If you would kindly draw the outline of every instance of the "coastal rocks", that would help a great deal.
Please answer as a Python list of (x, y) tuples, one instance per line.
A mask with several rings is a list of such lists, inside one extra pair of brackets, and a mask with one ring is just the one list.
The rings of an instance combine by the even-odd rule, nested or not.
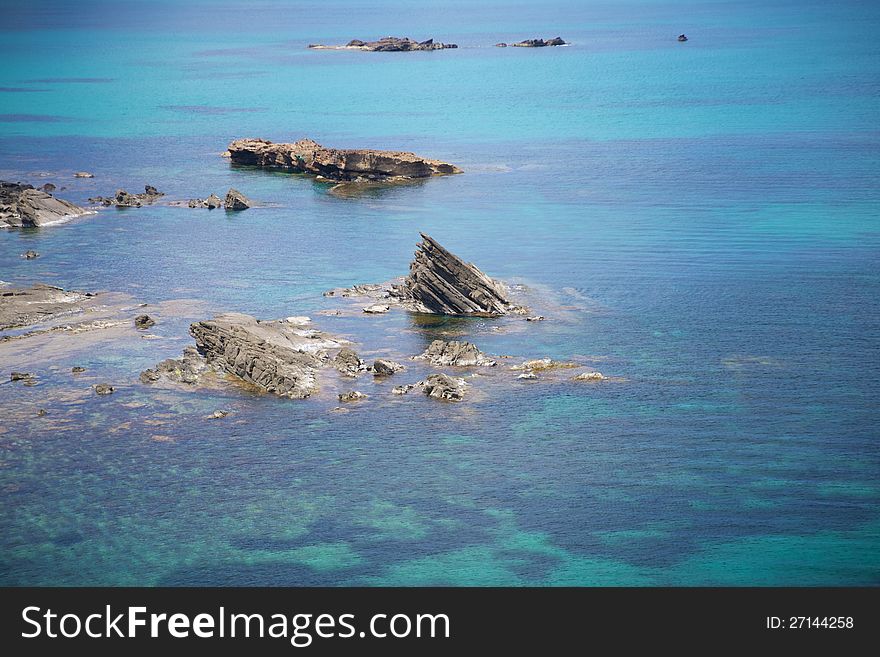
[(212, 413), (206, 416), (206, 419), (221, 419), (226, 417), (230, 414), (229, 411), (221, 410), (217, 410)]
[(541, 359), (535, 359), (526, 361), (521, 364), (513, 366), (509, 369), (516, 371), (522, 370), (529, 371), (541, 371), (576, 368), (577, 364), (561, 361), (556, 361), (549, 358), (543, 358)]
[(326, 148), (311, 140), (305, 139), (292, 143), (275, 143), (261, 139), (238, 139), (230, 143), (228, 149), (232, 164), (285, 168), (294, 173), (309, 174), (336, 181), (380, 181), (414, 179), (440, 175), (460, 173), (460, 169), (451, 164), (435, 160), (426, 159), (409, 152), (402, 152), (356, 149), (340, 149)]
[(31, 380), (35, 377), (33, 373), (27, 372), (13, 371), (10, 375), (10, 382)]
[(545, 317), (541, 315), (538, 315), (534, 316), (530, 316), (526, 317), (526, 321), (533, 322), (544, 321)]
[(82, 373), (86, 371), (86, 368), (79, 366), (75, 366), (73, 367), (72, 367), (71, 371), (73, 374), (77, 374)]
[(43, 284), (37, 284), (26, 288), (7, 288), (0, 291), (0, 331), (34, 324), (52, 319), (59, 316), (81, 312), (84, 310), (84, 301), (95, 295), (72, 291), (66, 291), (61, 288)]
[(298, 399), (308, 398), (317, 390), (317, 369), (323, 364), (316, 353), (317, 348), (309, 349), (305, 344), (310, 338), (298, 336), (283, 329), (284, 324), (277, 322), (262, 322), (250, 316), (237, 313), (227, 313), (206, 321), (191, 324), (190, 331), (196, 342), (198, 352), (205, 357), (209, 364), (265, 391), (281, 396)]
[(344, 45), (332, 45), (312, 44), (307, 47), (312, 49), (347, 50), (356, 50), (376, 52), (394, 52), (427, 51), (458, 48), (457, 44), (448, 44), (436, 42), (432, 39), (419, 42), (407, 37), (402, 38), (389, 36), (375, 41), (366, 42), (355, 38)]
[(436, 240), (422, 233), (423, 241), (418, 244), (414, 259), (410, 266), (410, 271), (402, 286), (396, 286), (394, 292), (413, 310), (418, 312), (453, 315), (469, 315), (492, 316), (503, 315), (514, 308), (503, 284), (490, 278), (472, 264), (466, 263), (440, 245)]
[(452, 341), (434, 340), (421, 355), (413, 357), (413, 360), (426, 360), (431, 364), (437, 366), (495, 366), (497, 362), (489, 358), (472, 343), (461, 341)]
[(201, 208), (214, 209), (223, 207), (223, 202), (219, 197), (212, 193), (207, 199), (192, 199), (187, 202), (189, 208)]
[(150, 205), (163, 196), (164, 194), (151, 185), (146, 185), (144, 193), (136, 194), (132, 194), (123, 189), (118, 189), (113, 197), (96, 197), (88, 198), (89, 202), (101, 204), (106, 207), (113, 206), (122, 208), (129, 207), (141, 207), (144, 205)]
[(22, 257), (29, 260), (38, 258), (40, 255), (39, 253), (33, 250), (29, 250), (24, 253), (23, 253), (21, 257)]
[(111, 385), (106, 383), (100, 383), (102, 384), (97, 384), (93, 387), (96, 394), (101, 396), (108, 395), (112, 394), (116, 389)]
[(367, 398), (369, 396), (359, 391), (350, 391), (348, 392), (338, 394), (338, 400), (341, 402), (352, 402), (361, 401)]
[(684, 42), (688, 41), (688, 37), (684, 34), (680, 34), (677, 38), (678, 41), (680, 42)]
[(0, 181), (0, 226), (13, 227), (36, 227), (88, 213), (88, 211), (67, 201), (56, 198), (45, 191), (35, 189), (30, 185)]
[(369, 369), (375, 377), (383, 377), (390, 376), (404, 369), (403, 365), (394, 361), (386, 359), (377, 359)]
[(75, 172), (74, 175), (75, 178), (94, 178), (94, 174), (93, 174), (89, 172), (82, 171), (80, 172)]
[(424, 394), (431, 398), (447, 401), (460, 401), (464, 398), (465, 392), (469, 386), (463, 378), (454, 377), (441, 373), (429, 375), (421, 385)]
[(249, 199), (240, 192), (234, 189), (229, 189), (225, 198), (225, 209), (231, 211), (239, 211), (247, 209), (251, 207), (251, 203)]
[(565, 41), (559, 37), (556, 37), (551, 39), (546, 40), (538, 38), (539, 39), (528, 39), (517, 43), (509, 44), (514, 47), (538, 47), (557, 46), (566, 45)]
[(386, 304), (374, 304), (363, 308), (363, 312), (367, 314), (382, 314), (386, 313), (390, 310), (390, 306)]
[(188, 347), (184, 349), (182, 359), (167, 359), (161, 362), (153, 368), (145, 370), (140, 374), (140, 381), (146, 384), (155, 383), (163, 379), (175, 383), (180, 383), (190, 385), (197, 385), (201, 383), (204, 375), (212, 370), (194, 347)]
[(411, 390), (418, 386), (414, 384), (406, 384), (402, 385), (393, 387), (391, 392), (395, 395), (405, 395)]
[(137, 316), (134, 320), (134, 324), (136, 329), (141, 330), (145, 330), (155, 325), (156, 321), (148, 315), (144, 314)]
[(44, 192), (49, 193), (53, 192), (56, 190), (56, 186), (54, 184), (50, 183), (44, 183), (39, 189)]
[(578, 381), (594, 382), (598, 381), (602, 381), (608, 378), (596, 370), (579, 374), (572, 379)]
[(342, 347), (334, 358), (333, 365), (338, 371), (344, 375), (354, 377), (365, 368), (362, 360), (353, 350), (347, 347)]
[(537, 380), (537, 375), (530, 371), (521, 374), (517, 376), (517, 379), (522, 380)]

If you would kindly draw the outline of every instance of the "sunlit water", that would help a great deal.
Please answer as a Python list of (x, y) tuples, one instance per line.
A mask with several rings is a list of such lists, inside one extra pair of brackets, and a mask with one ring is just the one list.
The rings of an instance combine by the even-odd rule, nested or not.
[[(485, 3), (358, 3), (154, 3), (155, 11), (93, 3), (32, 2), (4, 8), (0, 53), (0, 179), (55, 183), (72, 202), (152, 183), (174, 200), (239, 189), (263, 205), (236, 215), (163, 206), (113, 211), (37, 231), (0, 231), (0, 279), (17, 285), (41, 280), (74, 289), (122, 291), (146, 303), (192, 298), (191, 316), (167, 318), (153, 329), (159, 340), (130, 341), (51, 361), (32, 354), (39, 385), (0, 384), (0, 584), (535, 584), (539, 585), (880, 584), (880, 410), (880, 204), (877, 193), (880, 164), (880, 9), (869, 2)], [(419, 353), (432, 338), (460, 334), (491, 354), (579, 360), (623, 381), (586, 386), (564, 381), (492, 388), (459, 405), (388, 395), (389, 384), (358, 383), (372, 398), (345, 414), (331, 400), (279, 400), (230, 389), (223, 394), (160, 391), (139, 384), (138, 372), (190, 344), (187, 323), (227, 309), (273, 318), (337, 307), (320, 292), (336, 286), (382, 281), (405, 273), (421, 230), (495, 277), (524, 283), (565, 310), (517, 331), (493, 331), (493, 320), (423, 322), (399, 312), (376, 318), (320, 317), (322, 327), (358, 340), (363, 351)], [(410, 150), (458, 164), (467, 173), (344, 199), (303, 177), (231, 167), (218, 153), (241, 135), (290, 140), (308, 136), (328, 145)], [(400, 54), (312, 51), (304, 46), (387, 34), (459, 43), (459, 50)], [(546, 49), (493, 48), (493, 43), (560, 35), (573, 45)], [(95, 397), (89, 386), (105, 380), (118, 387), (111, 397)], [(203, 418), (219, 407), (233, 412), (222, 421)], [(19, 257), (28, 248), (43, 254), (35, 261)]]

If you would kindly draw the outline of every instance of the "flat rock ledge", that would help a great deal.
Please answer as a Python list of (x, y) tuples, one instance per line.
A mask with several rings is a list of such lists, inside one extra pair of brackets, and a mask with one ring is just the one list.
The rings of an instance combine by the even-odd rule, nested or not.
[(514, 47), (538, 47), (557, 46), (566, 45), (566, 42), (558, 36), (553, 38), (545, 40), (540, 38), (530, 39), (515, 43), (509, 44)]
[(64, 220), (89, 213), (89, 211), (65, 200), (54, 197), (46, 191), (34, 189), (33, 185), (0, 181), (0, 226), (9, 227), (35, 227), (60, 222)]
[(94, 294), (75, 291), (67, 291), (61, 288), (45, 284), (38, 284), (24, 288), (0, 288), (0, 331), (29, 326), (65, 316), (81, 313), (89, 306), (94, 304)]
[(309, 139), (305, 139), (292, 143), (275, 143), (262, 139), (248, 139), (236, 139), (228, 145), (228, 151), (231, 162), (236, 164), (287, 169), (291, 172), (314, 175), (320, 178), (335, 181), (394, 181), (425, 178), (432, 176), (462, 173), (459, 168), (451, 164), (421, 157), (410, 152), (404, 152), (358, 149), (341, 149), (327, 148)]
[(427, 51), (459, 48), (456, 44), (447, 44), (439, 42), (435, 42), (433, 38), (420, 42), (407, 37), (398, 37), (388, 36), (375, 41), (365, 41), (354, 39), (343, 45), (310, 44), (308, 48), (312, 49), (335, 50), (355, 50), (377, 52), (394, 52)]

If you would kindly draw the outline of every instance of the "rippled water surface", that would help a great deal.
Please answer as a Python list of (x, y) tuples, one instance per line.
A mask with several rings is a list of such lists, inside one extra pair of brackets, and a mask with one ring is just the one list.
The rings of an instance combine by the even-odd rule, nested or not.
[[(0, 280), (16, 285), (42, 281), (73, 289), (119, 291), (150, 304), (186, 299), (152, 330), (160, 339), (94, 345), (80, 352), (25, 355), (40, 384), (0, 383), (0, 584), (215, 584), (860, 585), (880, 583), (880, 451), (878, 445), (880, 354), (880, 45), (880, 9), (862, 2), (561, 2), (533, 3), (275, 2), (136, 3), (31, 2), (4, 9), (0, 58), (0, 179), (55, 183), (74, 202), (152, 183), (174, 200), (239, 189), (262, 205), (236, 215), (160, 205), (98, 214), (40, 230), (0, 231)], [(621, 380), (591, 386), (559, 380), (502, 387), (476, 379), (471, 400), (455, 405), (387, 394), (391, 384), (358, 383), (371, 399), (343, 414), (332, 400), (284, 401), (237, 391), (187, 394), (140, 385), (137, 373), (190, 344), (186, 325), (223, 309), (271, 318), (306, 314), (357, 342), (364, 354), (418, 353), (437, 336), (470, 338), (488, 353), (576, 360)], [(405, 272), (421, 230), (495, 277), (523, 283), (557, 310), (543, 323), (447, 320), (428, 323), (400, 312), (375, 318), (318, 316), (338, 302), (320, 296), (331, 287), (388, 280)], [(219, 156), (230, 139), (243, 136), (290, 140), (308, 136), (326, 145), (410, 150), (458, 164), (465, 174), (343, 197), (304, 177), (232, 167)], [(458, 43), (459, 49), (427, 53), (309, 51), (305, 45), (374, 38), (390, 33)], [(545, 49), (493, 48), (493, 43), (560, 35), (572, 45)], [(96, 397), (89, 386), (112, 381), (115, 394)], [(22, 362), (0, 352), (2, 376)], [(232, 412), (223, 421), (204, 418), (219, 407)], [(43, 254), (34, 261), (19, 257), (28, 248)]]

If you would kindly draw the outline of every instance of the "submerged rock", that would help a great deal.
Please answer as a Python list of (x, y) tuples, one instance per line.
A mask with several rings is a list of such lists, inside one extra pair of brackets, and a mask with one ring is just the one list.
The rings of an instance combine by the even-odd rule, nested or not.
[(517, 375), (517, 379), (526, 380), (537, 380), (537, 375), (530, 371)]
[(240, 192), (234, 189), (229, 189), (225, 198), (225, 209), (233, 211), (238, 211), (247, 209), (251, 207), (251, 201)]
[(496, 43), (495, 46), (496, 47), (504, 48), (508, 46), (508, 44), (504, 42), (499, 42), (501, 43)]
[(188, 347), (184, 349), (182, 359), (167, 359), (161, 362), (153, 368), (145, 370), (140, 374), (141, 382), (147, 384), (158, 382), (162, 380), (190, 385), (197, 385), (202, 382), (202, 377), (211, 370), (204, 358), (200, 355), (195, 347)]
[(374, 304), (363, 308), (363, 312), (369, 314), (382, 314), (386, 313), (390, 310), (390, 306), (386, 304)]
[(29, 250), (22, 254), (22, 258), (29, 259), (35, 259), (39, 257), (40, 255), (39, 253), (33, 250)]
[(228, 149), (231, 161), (236, 164), (285, 168), (292, 172), (309, 174), (332, 180), (343, 181), (363, 180), (374, 181), (421, 178), (437, 175), (453, 174), (462, 172), (456, 166), (441, 161), (426, 159), (409, 152), (403, 152), (357, 149), (339, 149), (327, 148), (307, 138), (293, 143), (275, 143), (261, 139), (239, 139), (230, 143)]
[(108, 395), (114, 393), (115, 389), (111, 384), (104, 383), (94, 385), (94, 390), (97, 395)]
[(10, 381), (14, 382), (16, 381), (29, 380), (34, 378), (34, 374), (29, 372), (12, 371), (10, 375)]
[(349, 402), (360, 401), (365, 399), (369, 396), (359, 391), (350, 391), (348, 392), (338, 394), (338, 400), (341, 402)]
[(541, 371), (563, 369), (568, 369), (578, 367), (573, 363), (561, 361), (556, 361), (549, 358), (543, 358), (541, 359), (535, 359), (526, 361), (518, 365), (512, 366), (511, 370)]
[(425, 360), (436, 366), (496, 366), (496, 361), (489, 358), (472, 343), (464, 341), (445, 341), (437, 339), (433, 341), (421, 355), (413, 357), (413, 360)]
[(35, 189), (30, 185), (0, 181), (0, 226), (15, 227), (36, 227), (68, 218), (86, 214), (88, 211), (67, 201), (56, 198), (45, 191)]
[(410, 266), (410, 273), (401, 286), (396, 286), (394, 292), (414, 310), (421, 312), (454, 315), (476, 315), (491, 316), (504, 315), (515, 307), (507, 297), (507, 290), (501, 282), (491, 279), (474, 265), (467, 263), (441, 246), (436, 240), (422, 233), (423, 241), (418, 244), (414, 259)]
[(86, 371), (86, 368), (79, 366), (74, 366), (71, 370), (72, 374), (77, 374), (82, 373)]
[(206, 419), (221, 419), (226, 417), (230, 414), (229, 411), (221, 410), (217, 410), (207, 416), (206, 415)]
[(405, 395), (411, 390), (418, 386), (414, 384), (404, 384), (406, 385), (397, 386), (392, 389), (392, 394), (399, 395)]
[(516, 43), (510, 44), (511, 46), (518, 47), (535, 47), (558, 46), (567, 44), (564, 40), (559, 37), (557, 37), (546, 40), (538, 38), (539, 39), (529, 39)]
[(601, 381), (607, 379), (607, 377), (597, 371), (593, 371), (589, 372), (586, 372), (579, 374), (572, 379), (578, 381), (588, 381), (586, 382)]
[(44, 183), (40, 188), (40, 190), (46, 192), (46, 193), (50, 193), (56, 190), (56, 186), (54, 184), (50, 183)]
[(74, 173), (74, 177), (77, 178), (94, 178), (94, 174), (93, 174), (89, 172), (81, 171), (82, 172), (78, 172)]
[(680, 42), (684, 42), (688, 41), (688, 37), (684, 34), (680, 34), (677, 38), (678, 41)]
[(463, 378), (452, 377), (446, 374), (431, 374), (421, 385), (424, 393), (432, 398), (450, 401), (459, 401), (463, 399), (466, 389), (469, 387)]
[(379, 52), (393, 52), (428, 51), (457, 48), (457, 44), (448, 44), (436, 42), (432, 39), (419, 42), (407, 37), (402, 38), (389, 36), (375, 41), (366, 42), (355, 38), (344, 45), (333, 45), (311, 44), (307, 47), (314, 49), (345, 50), (357, 50)]
[(138, 316), (134, 319), (134, 323), (135, 327), (139, 330), (145, 330), (155, 325), (156, 322), (148, 315), (144, 314)]

